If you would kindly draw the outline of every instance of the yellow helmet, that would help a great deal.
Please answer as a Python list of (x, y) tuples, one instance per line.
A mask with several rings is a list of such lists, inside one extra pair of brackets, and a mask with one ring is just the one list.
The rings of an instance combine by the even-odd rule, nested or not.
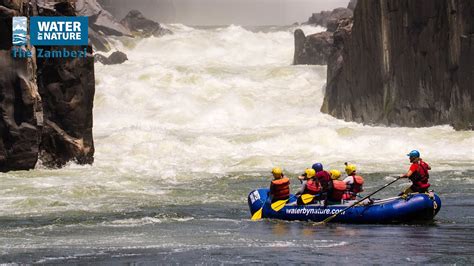
[(330, 174), (332, 179), (335, 180), (339, 179), (341, 175), (341, 172), (338, 170), (337, 170), (333, 169), (335, 170), (330, 170)]
[(314, 177), (316, 174), (315, 170), (311, 168), (307, 168), (305, 171), (306, 175), (306, 179), (307, 177), (308, 179)]
[(272, 174), (277, 175), (282, 175), (282, 169), (278, 167), (274, 167), (272, 170)]
[(356, 165), (352, 164), (347, 164), (346, 162), (345, 173), (346, 171), (347, 175), (351, 175), (352, 173), (356, 171)]

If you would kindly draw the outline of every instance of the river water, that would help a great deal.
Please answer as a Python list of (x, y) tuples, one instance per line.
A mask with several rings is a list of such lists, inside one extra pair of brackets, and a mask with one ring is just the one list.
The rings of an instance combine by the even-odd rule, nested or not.
[[(94, 112), (94, 131), (96, 147), (96, 160), (93, 166), (70, 165), (60, 170), (37, 169), (33, 171), (0, 173), (0, 262), (33, 263), (96, 263), (114, 265), (118, 263), (174, 263), (187, 264), (210, 263), (378, 263), (429, 263), (474, 264), (474, 132), (457, 132), (447, 126), (417, 129), (373, 127), (338, 120), (319, 111), (323, 100), (326, 66), (291, 66), (294, 42), (291, 27), (246, 29), (238, 26), (203, 28), (169, 25), (176, 34), (159, 38), (117, 42), (117, 46), (126, 52), (130, 60), (121, 65), (109, 66), (96, 65), (96, 94)], [(366, 192), (373, 191), (391, 180), (389, 176), (405, 172), (409, 165), (405, 154), (415, 148), (420, 150), (424, 159), (432, 165), (431, 183), (443, 200), (443, 207), (433, 223), (425, 225), (342, 225), (315, 226), (307, 222), (250, 221), (246, 195), (255, 188), (268, 186), (271, 168), (279, 164), (292, 179), (317, 160), (322, 161), (326, 167), (342, 169), (345, 161), (355, 162), (366, 179)], [(379, 197), (393, 196), (407, 184), (401, 181), (379, 193)], [(305, 26), (305, 32), (316, 32), (324, 29)]]

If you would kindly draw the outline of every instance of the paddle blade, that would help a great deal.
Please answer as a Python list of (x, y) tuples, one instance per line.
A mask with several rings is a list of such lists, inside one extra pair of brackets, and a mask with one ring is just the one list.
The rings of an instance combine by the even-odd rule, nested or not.
[(280, 200), (275, 202), (271, 204), (271, 208), (275, 211), (277, 212), (283, 208), (286, 204), (288, 201), (288, 199), (284, 200)]
[(310, 203), (314, 198), (316, 196), (309, 194), (303, 194), (301, 197), (303, 203), (306, 204)]
[(259, 209), (259, 210), (252, 215), (251, 220), (256, 221), (254, 220), (258, 220), (262, 218), (262, 208)]

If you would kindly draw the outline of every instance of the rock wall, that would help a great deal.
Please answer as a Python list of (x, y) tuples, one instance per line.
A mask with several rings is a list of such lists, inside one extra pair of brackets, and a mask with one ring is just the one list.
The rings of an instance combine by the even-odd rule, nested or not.
[(304, 32), (300, 29), (298, 29), (294, 32), (295, 42), (295, 50), (293, 64), (296, 65), (302, 64), (317, 65), (326, 65), (333, 46), (333, 34), (338, 25), (338, 21), (342, 19), (350, 18), (354, 15), (352, 9), (356, 6), (357, 0), (351, 0), (347, 8), (337, 8), (331, 11), (323, 11), (319, 13), (313, 13), (306, 24), (315, 24), (321, 26), (326, 27), (328, 31), (305, 36)]
[(326, 27), (331, 24), (335, 24), (338, 20), (345, 18), (351, 17), (353, 16), (353, 12), (351, 9), (347, 8), (340, 7), (335, 9), (331, 11), (322, 11), (318, 13), (313, 13), (311, 17), (309, 18), (307, 23), (310, 24), (314, 24)]
[[(94, 62), (91, 46), (87, 47), (88, 51), (88, 58), (66, 59), (48, 59), (36, 60), (35, 55), (28, 59), (19, 59), (11, 57), (12, 42), (11, 38), (12, 16), (19, 15), (25, 16), (36, 15), (64, 15), (69, 16), (75, 14), (74, 7), (70, 4), (65, 2), (54, 5), (52, 10), (45, 6), (27, 5), (29, 1), (21, 0), (0, 0), (0, 57), (0, 171), (25, 170), (34, 168), (39, 158), (45, 166), (59, 167), (72, 160), (81, 163), (93, 163), (94, 146), (92, 134), (92, 111), (95, 88), (94, 73)], [(35, 47), (26, 47), (34, 53)]]
[(345, 120), (371, 124), (417, 127), (450, 124), (456, 129), (473, 129), (472, 95), (474, 79), (474, 1), (468, 0), (416, 0), (359, 0), (354, 12), (354, 20), (346, 19), (340, 21), (334, 35), (334, 45), (329, 57), (326, 94), (321, 111)]
[(295, 51), (293, 64), (296, 65), (302, 64), (319, 65), (326, 65), (328, 58), (330, 54), (333, 43), (333, 34), (329, 32), (322, 32), (306, 36), (301, 29), (297, 29), (294, 34), (295, 40)]

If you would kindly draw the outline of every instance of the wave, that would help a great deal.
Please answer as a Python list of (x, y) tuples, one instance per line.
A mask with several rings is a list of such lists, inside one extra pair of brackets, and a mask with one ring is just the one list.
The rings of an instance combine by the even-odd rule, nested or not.
[[(325, 66), (291, 66), (293, 51), (293, 26), (279, 31), (251, 31), (243, 27), (234, 25), (209, 29), (196, 29), (174, 24), (175, 29), (180, 29), (174, 35), (143, 40), (127, 52), (131, 60), (126, 64), (114, 68), (98, 66), (99, 86), (95, 110), (96, 124), (96, 136), (100, 136), (97, 164), (104, 160), (113, 163), (117, 161), (107, 159), (120, 154), (138, 169), (151, 175), (158, 170), (164, 178), (174, 177), (183, 172), (202, 172), (224, 174), (230, 171), (264, 171), (277, 163), (290, 170), (300, 169), (317, 160), (324, 162), (332, 167), (340, 167), (346, 160), (360, 164), (365, 171), (380, 171), (381, 166), (387, 171), (398, 171), (404, 168), (406, 162), (405, 153), (412, 149), (420, 149), (426, 159), (440, 165), (441, 169), (447, 169), (454, 164), (472, 168), (472, 164), (464, 155), (470, 153), (473, 139), (473, 132), (457, 132), (447, 126), (420, 129), (372, 127), (342, 121), (318, 112), (323, 100), (326, 71)], [(324, 28), (305, 26), (316, 32)], [(119, 141), (124, 144), (120, 147), (114, 145)]]

